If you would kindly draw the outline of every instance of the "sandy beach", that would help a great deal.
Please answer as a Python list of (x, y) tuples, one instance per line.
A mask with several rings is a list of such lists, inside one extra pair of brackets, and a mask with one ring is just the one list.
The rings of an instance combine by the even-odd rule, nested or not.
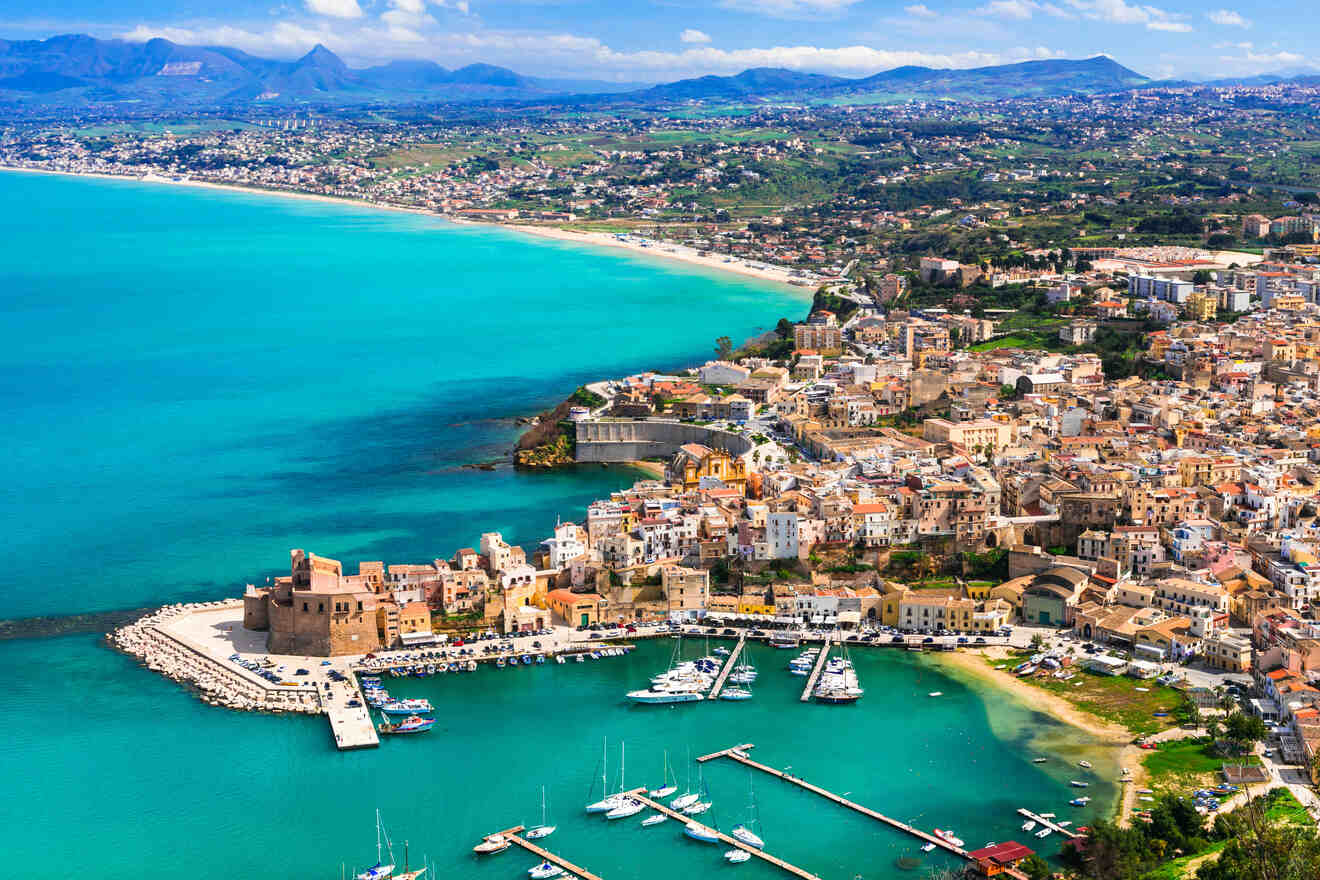
[(572, 231), (550, 226), (494, 223), (457, 218), (416, 207), (279, 189), (213, 182), (186, 178), (178, 180), (156, 176), (145, 177), (0, 165), (0, 171), (86, 178), (167, 186), (180, 186), (313, 201), (331, 204), (422, 215), (458, 225), (505, 229), (538, 237), (573, 243), (627, 250), (633, 253), (789, 286), (805, 299), (810, 299), (817, 285), (796, 283), (789, 269), (735, 259), (727, 261), (723, 255), (703, 256), (693, 249), (680, 245), (659, 242), (646, 246), (636, 239), (621, 240), (610, 234)]
[(665, 466), (662, 462), (634, 460), (627, 462), (627, 466), (635, 468), (644, 471), (654, 479), (663, 479), (665, 474)]
[(1144, 787), (1146, 776), (1142, 762), (1143, 752), (1133, 744), (1134, 735), (1123, 726), (1098, 717), (1081, 709), (1059, 696), (1026, 683), (1006, 672), (997, 670), (985, 660), (1006, 659), (1009, 655), (1004, 648), (988, 648), (984, 652), (962, 651), (938, 654), (940, 661), (1010, 694), (1029, 705), (1118, 748), (1118, 765), (1133, 771), (1124, 785), (1115, 816), (1119, 824), (1126, 826), (1136, 801), (1137, 789)]

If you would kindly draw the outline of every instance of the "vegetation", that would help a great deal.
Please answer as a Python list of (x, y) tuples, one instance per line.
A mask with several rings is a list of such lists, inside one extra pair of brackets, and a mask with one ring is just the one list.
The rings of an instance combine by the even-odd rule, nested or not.
[(1182, 693), (1171, 688), (1122, 676), (1099, 675), (1078, 669), (1075, 678), (1067, 682), (1049, 677), (1029, 677), (1022, 681), (1057, 694), (1082, 709), (1103, 719), (1117, 723), (1138, 735), (1151, 734), (1175, 725), (1189, 717), (1189, 703)]

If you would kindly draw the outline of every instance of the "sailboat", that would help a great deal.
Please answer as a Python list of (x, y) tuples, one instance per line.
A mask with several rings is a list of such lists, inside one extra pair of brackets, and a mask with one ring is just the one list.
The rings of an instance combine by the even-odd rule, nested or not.
[(425, 864), (420, 869), (414, 870), (409, 870), (408, 846), (408, 842), (405, 840), (405, 867), (404, 872), (392, 875), (391, 880), (417, 880), (428, 871)]
[(553, 834), (557, 826), (553, 825), (547, 823), (547, 814), (545, 788), (546, 787), (542, 786), (541, 813), (541, 823), (534, 827), (530, 828), (526, 831), (524, 836), (528, 839), (541, 839)]
[(692, 792), (690, 775), (691, 765), (690, 748), (689, 750), (687, 768), (687, 782), (684, 794), (672, 800), (669, 805), (672, 809), (681, 811), (697, 803), (700, 798), (700, 794)]
[(670, 796), (677, 792), (676, 780), (668, 762), (667, 753), (667, 749), (664, 753), (664, 766), (662, 778), (662, 786), (656, 789), (649, 790), (648, 794), (652, 798), (665, 798)]
[[(356, 880), (387, 880), (392, 877), (395, 865), (389, 839), (383, 828), (379, 808), (376, 812), (377, 857), (375, 866), (356, 875)], [(382, 838), (389, 857), (389, 864), (384, 863), (382, 859)]]
[(602, 800), (587, 805), (585, 809), (589, 813), (606, 813), (623, 804), (624, 798), (619, 794), (612, 795), (608, 793), (607, 764), (607, 740), (603, 748), (602, 771), (601, 777), (602, 783)]
[(765, 844), (763, 839), (758, 832), (760, 824), (755, 801), (753, 779), (749, 769), (749, 818), (747, 823), (735, 826), (730, 832), (731, 836), (746, 845), (759, 849), (763, 849)]
[(681, 812), (685, 815), (693, 816), (702, 814), (709, 810), (712, 806), (712, 802), (708, 800), (702, 800), (701, 798), (708, 796), (709, 793), (704, 784), (704, 767), (699, 767), (699, 775), (698, 794), (692, 796), (697, 799), (685, 807), (681, 808)]
[(634, 798), (628, 797), (625, 793), (627, 789), (625, 780), (626, 762), (625, 743), (621, 748), (620, 791), (615, 796), (618, 800), (617, 805), (605, 813), (605, 818), (612, 820), (630, 817), (642, 811), (645, 807), (644, 803)]

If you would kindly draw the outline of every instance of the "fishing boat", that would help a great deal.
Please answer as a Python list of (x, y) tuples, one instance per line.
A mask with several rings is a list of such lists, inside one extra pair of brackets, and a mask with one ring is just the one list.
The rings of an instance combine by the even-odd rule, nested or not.
[(382, 712), (389, 715), (413, 715), (431, 713), (435, 710), (427, 699), (408, 699), (404, 700), (393, 700), (386, 702), (379, 707)]
[(654, 799), (661, 799), (666, 798), (676, 793), (678, 789), (675, 777), (669, 764), (667, 756), (667, 751), (665, 751), (662, 775), (662, 787), (648, 790), (648, 796)]
[[(356, 880), (385, 880), (392, 877), (395, 865), (391, 846), (388, 836), (383, 827), (379, 809), (376, 809), (376, 832), (377, 840), (376, 847), (377, 851), (376, 862), (374, 866), (356, 875)], [(382, 842), (390, 860), (386, 863), (382, 858)]]
[(524, 835), (528, 839), (539, 839), (547, 837), (554, 833), (557, 827), (552, 824), (548, 824), (547, 817), (547, 811), (545, 787), (542, 785), (541, 812), (541, 823), (527, 830)]
[(642, 821), (641, 824), (644, 827), (649, 827), (660, 824), (668, 820), (669, 817), (665, 814), (661, 813), (655, 813)]
[(724, 855), (724, 859), (730, 863), (735, 864), (740, 864), (749, 860), (752, 856), (747, 851), (739, 849), (730, 849)]
[(691, 821), (685, 824), (684, 830), (684, 834), (689, 837), (698, 841), (708, 843), (717, 843), (720, 839), (717, 833), (712, 829), (695, 821)]
[(508, 849), (511, 844), (509, 840), (502, 835), (496, 834), (487, 837), (479, 844), (472, 849), (476, 854), (494, 854)]
[(953, 846), (960, 848), (964, 847), (964, 841), (954, 835), (953, 830), (942, 830), (937, 828), (932, 831), (934, 836)]
[(548, 861), (544, 861), (539, 864), (529, 869), (527, 874), (534, 880), (548, 880), (548, 878), (556, 877), (564, 873), (563, 868)]
[(621, 793), (610, 795), (608, 791), (607, 768), (607, 741), (603, 747), (601, 782), (603, 799), (586, 805), (586, 813), (606, 813), (621, 805), (624, 799)]
[(763, 849), (765, 844), (760, 832), (759, 816), (755, 800), (753, 778), (749, 769), (749, 792), (748, 821), (744, 824), (737, 825), (730, 832), (730, 836), (744, 844), (758, 849)]
[(1036, 828), (1036, 824), (1037, 824), (1035, 820), (1028, 820), (1021, 825), (1021, 830), (1025, 832), (1029, 832)]
[(386, 721), (378, 725), (378, 732), (386, 734), (411, 734), (429, 731), (436, 723), (434, 719), (423, 718), (417, 715), (413, 715), (397, 723)]
[(1086, 760), (1078, 761), (1078, 766), (1087, 769), (1092, 769), (1092, 763)]

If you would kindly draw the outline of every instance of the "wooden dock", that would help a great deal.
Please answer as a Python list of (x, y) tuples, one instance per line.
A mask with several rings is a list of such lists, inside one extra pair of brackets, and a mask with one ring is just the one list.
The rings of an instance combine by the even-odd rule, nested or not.
[[(835, 803), (853, 810), (920, 839), (924, 843), (931, 843), (959, 857), (972, 860), (969, 852), (938, 837), (880, 813), (806, 781), (797, 776), (791, 775), (737, 754), (732, 748), (706, 757), (726, 757), (789, 782), (823, 797)], [(754, 746), (750, 744), (734, 747), (744, 752)]]
[(632, 797), (644, 803), (651, 808), (680, 822), (685, 826), (690, 822), (701, 824), (716, 835), (721, 842), (747, 852), (753, 856), (803, 880), (822, 880), (817, 876), (804, 869), (759, 849), (750, 846), (709, 826), (705, 826), (697, 817), (686, 816), (679, 812), (649, 798), (645, 788), (638, 788), (627, 793)]
[(543, 848), (520, 836), (519, 833), (525, 829), (520, 825), (503, 831), (496, 832), (488, 837), (497, 835), (502, 836), (514, 844), (534, 854), (543, 860), (557, 865), (567, 872), (585, 880), (602, 880), (599, 876)]
[(746, 643), (747, 634), (743, 633), (739, 639), (736, 645), (726, 660), (706, 699), (717, 699), (722, 690)]
[(828, 659), (831, 645), (831, 637), (827, 634), (824, 639), (820, 653), (800, 697), (801, 703), (810, 701), (815, 686)]
[(1020, 808), (1016, 811), (1021, 815), (1036, 822), (1041, 825), (1070, 838), (1077, 838), (1081, 836), (1080, 833), (1071, 830), (1024, 808)]

